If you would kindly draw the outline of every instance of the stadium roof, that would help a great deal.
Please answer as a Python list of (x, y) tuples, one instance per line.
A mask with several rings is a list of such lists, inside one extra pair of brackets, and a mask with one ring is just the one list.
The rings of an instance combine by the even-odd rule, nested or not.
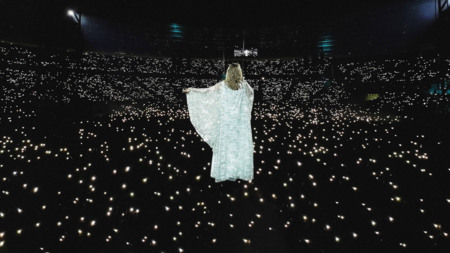
[(37, 1), (15, 0), (0, 0), (0, 24), (4, 24), (0, 29), (7, 39), (24, 36), (38, 38), (42, 41), (62, 44), (75, 41), (73, 34), (77, 32), (71, 26), (66, 14), (68, 9), (72, 8), (82, 14), (82, 39), (87, 49), (105, 51), (150, 52), (173, 50), (177, 53), (198, 52), (219, 55), (225, 51), (229, 54), (235, 47), (242, 47), (245, 40), (245, 48), (257, 48), (261, 53), (276, 55), (299, 54), (309, 53), (330, 55), (365, 54), (403, 50), (416, 41), (434, 21), (435, 15), (434, 1), (430, 0), (298, 0), (258, 1), (216, 0), (212, 1), (200, 0), (173, 0), (155, 1), (133, 0), (45, 0)]

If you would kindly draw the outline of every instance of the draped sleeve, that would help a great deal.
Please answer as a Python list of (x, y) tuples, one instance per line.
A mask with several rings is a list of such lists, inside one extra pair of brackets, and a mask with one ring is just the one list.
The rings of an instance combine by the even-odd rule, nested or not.
[(252, 87), (250, 86), (246, 80), (244, 80), (244, 84), (246, 89), (246, 94), (248, 105), (248, 107), (251, 114), (252, 110), (254, 99), (254, 91)]
[(213, 149), (216, 139), (218, 130), (218, 122), (220, 119), (220, 105), (221, 101), (220, 92), (220, 86), (222, 82), (218, 82), (218, 83), (210, 87), (206, 88), (189, 88), (190, 92), (186, 93), (187, 104), (190, 120), (195, 129), (202, 139)]

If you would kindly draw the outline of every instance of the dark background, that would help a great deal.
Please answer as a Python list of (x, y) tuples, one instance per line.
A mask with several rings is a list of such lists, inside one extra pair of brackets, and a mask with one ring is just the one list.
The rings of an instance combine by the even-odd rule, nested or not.
[[(36, 43), (43, 46), (70, 48), (81, 48), (85, 50), (159, 55), (198, 56), (220, 57), (224, 55), (231, 56), (234, 48), (242, 48), (244, 40), (246, 48), (258, 48), (260, 56), (266, 57), (309, 56), (323, 55), (328, 56), (373, 55), (405, 53), (418, 53), (429, 50), (437, 51), (437, 37), (449, 40), (444, 28), (436, 28), (437, 13), (436, 0), (333, 0), (316, 1), (310, 0), (296, 1), (290, 0), (268, 1), (233, 1), (178, 0), (150, 1), (134, 0), (66, 1), (44, 0), (40, 1), (20, 0), (0, 0), (0, 40)], [(82, 21), (79, 30), (72, 17), (67, 16), (68, 9), (73, 9), (82, 14)], [(446, 48), (449, 43), (441, 42)], [(174, 30), (180, 32), (174, 35)]]

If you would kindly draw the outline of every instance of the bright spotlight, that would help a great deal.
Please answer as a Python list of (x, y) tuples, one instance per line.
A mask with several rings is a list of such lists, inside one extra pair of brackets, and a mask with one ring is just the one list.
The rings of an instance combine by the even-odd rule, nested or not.
[(81, 13), (78, 11), (72, 9), (68, 9), (67, 14), (68, 16), (72, 17), (79, 27), (81, 28)]

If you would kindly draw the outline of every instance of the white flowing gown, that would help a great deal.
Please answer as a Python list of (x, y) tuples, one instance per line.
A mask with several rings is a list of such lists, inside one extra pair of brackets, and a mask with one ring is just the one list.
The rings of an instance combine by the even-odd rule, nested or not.
[(213, 152), (211, 167), (211, 177), (215, 178), (215, 182), (219, 182), (227, 180), (234, 181), (238, 179), (249, 181), (253, 179), (254, 175), (253, 152), (253, 144), (251, 124), (251, 115), (254, 97), (254, 92), (252, 87), (245, 80), (239, 84), (239, 89), (235, 90), (231, 89), (224, 81), (219, 82), (213, 86), (206, 88), (189, 88), (190, 92), (186, 93), (190, 121), (203, 140), (212, 148)]

